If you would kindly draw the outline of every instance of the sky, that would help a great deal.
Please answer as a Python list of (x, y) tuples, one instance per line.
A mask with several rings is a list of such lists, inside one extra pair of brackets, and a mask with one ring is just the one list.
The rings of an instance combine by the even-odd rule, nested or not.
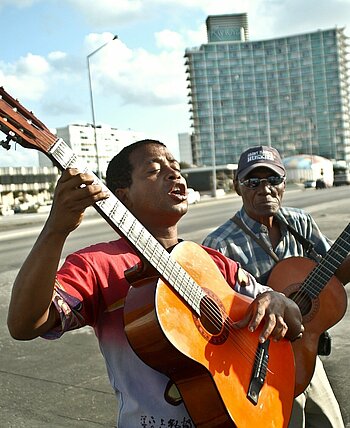
[[(178, 133), (191, 132), (184, 55), (186, 48), (197, 47), (207, 42), (205, 21), (208, 15), (236, 13), (248, 13), (249, 40), (261, 40), (338, 27), (346, 27), (345, 34), (350, 37), (350, 0), (113, 0), (0, 0), (0, 85), (30, 111), (51, 130), (71, 124), (92, 123), (88, 63), (89, 59), (95, 119), (96, 125), (105, 124), (124, 130), (129, 129), (143, 133), (148, 138), (161, 139), (178, 158)], [(0, 166), (37, 166), (37, 152), (14, 145), (9, 152), (0, 147)], [(99, 51), (94, 51), (105, 44)]]

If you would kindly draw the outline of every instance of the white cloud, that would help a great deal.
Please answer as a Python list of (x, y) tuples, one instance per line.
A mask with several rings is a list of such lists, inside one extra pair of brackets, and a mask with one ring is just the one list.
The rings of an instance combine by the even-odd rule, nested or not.
[(85, 16), (89, 23), (101, 28), (112, 23), (121, 25), (128, 24), (132, 21), (141, 20), (146, 20), (157, 15), (161, 17), (163, 12), (173, 11), (175, 20), (183, 11), (194, 9), (198, 11), (202, 11), (206, 14), (239, 13), (245, 12), (249, 9), (252, 10), (264, 0), (253, 0), (255, 1), (239, 0), (232, 1), (224, 0), (149, 0), (145, 1), (137, 0), (66, 0)]
[[(169, 105), (186, 101), (185, 84), (184, 53), (180, 34), (172, 33), (172, 41), (166, 46), (168, 50), (163, 50), (156, 54), (151, 53), (144, 49), (130, 49), (126, 44), (119, 40), (114, 41), (105, 46), (103, 54), (90, 57), (90, 65), (94, 90), (108, 94), (113, 94), (119, 96), (124, 104), (155, 105)], [(95, 46), (97, 39), (100, 43), (107, 39), (111, 40), (111, 36), (90, 34), (86, 39), (87, 44)], [(162, 44), (164, 40), (158, 37), (158, 41)], [(179, 49), (170, 49), (174, 45)]]
[(203, 22), (203, 24), (199, 26), (198, 30), (189, 30), (185, 32), (186, 37), (185, 37), (187, 42), (185, 47), (199, 46), (202, 44), (207, 42), (207, 35), (206, 26)]
[(29, 53), (12, 64), (0, 63), (1, 68), (0, 75), (0, 82), (9, 92), (12, 91), (16, 94), (20, 94), (20, 96), (28, 99), (37, 100), (41, 98), (47, 89), (46, 78), (49, 73), (50, 68), (48, 63), (44, 58), (37, 55), (33, 55)]
[(105, 26), (111, 23), (117, 23), (122, 24), (133, 19), (135, 17), (141, 17), (143, 9), (145, 8), (145, 3), (141, 0), (66, 0), (79, 10), (86, 18), (89, 23), (101, 27)]
[(60, 60), (67, 58), (67, 53), (60, 51), (53, 51), (55, 52), (50, 52), (48, 55), (48, 59), (53, 61)]
[(162, 48), (171, 50), (175, 49), (176, 50), (184, 49), (185, 46), (184, 41), (182, 35), (177, 32), (169, 30), (163, 30), (163, 31), (155, 33), (156, 45), (157, 43), (158, 48), (162, 49)]
[(29, 53), (24, 57), (20, 58), (16, 66), (18, 74), (24, 73), (28, 75), (37, 76), (43, 76), (49, 72), (50, 68), (49, 64), (46, 59), (41, 56)]
[[(268, 0), (262, 4), (261, 11), (264, 18), (271, 13), (270, 26), (265, 28), (272, 37), (276, 34), (281, 35), (288, 35), (298, 33), (314, 31), (318, 29), (326, 29), (350, 24), (350, 4), (349, 0), (334, 0), (331, 2), (328, 0), (309, 0), (306, 2), (303, 0), (282, 0), (277, 2), (273, 0)], [(347, 32), (349, 33), (349, 27)]]

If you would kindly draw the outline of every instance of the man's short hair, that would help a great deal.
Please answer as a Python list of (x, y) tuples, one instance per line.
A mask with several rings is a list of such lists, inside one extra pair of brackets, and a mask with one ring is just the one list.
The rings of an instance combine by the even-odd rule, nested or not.
[(129, 187), (132, 183), (132, 172), (133, 168), (130, 162), (130, 155), (136, 150), (140, 147), (145, 145), (152, 144), (162, 145), (160, 146), (167, 147), (163, 143), (157, 140), (149, 139), (144, 139), (131, 144), (125, 147), (110, 161), (106, 171), (106, 184), (109, 189), (114, 193), (117, 188), (125, 188)]

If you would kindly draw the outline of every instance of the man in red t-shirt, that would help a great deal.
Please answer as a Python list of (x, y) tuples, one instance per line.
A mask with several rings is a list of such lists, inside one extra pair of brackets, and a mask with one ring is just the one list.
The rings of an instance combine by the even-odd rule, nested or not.
[[(136, 265), (141, 266), (140, 252), (171, 283), (175, 284), (180, 295), (200, 311), (206, 309), (202, 306), (208, 301), (202, 296), (203, 290), (187, 279), (169, 255), (169, 251), (180, 247), (177, 231), (177, 223), (187, 211), (187, 187), (178, 163), (162, 143), (152, 140), (145, 140), (126, 147), (110, 162), (107, 172), (107, 188), (96, 182), (94, 176), (71, 168), (64, 171), (57, 185), (51, 212), (38, 239), (18, 274), (13, 287), (8, 318), (8, 325), (11, 335), (18, 339), (32, 339), (38, 337), (57, 338), (67, 331), (90, 324), (95, 330), (107, 367), (110, 381), (118, 396), (117, 425), (121, 427), (172, 426), (194, 426), (183, 403), (178, 403), (172, 393), (174, 389), (168, 377), (150, 367), (138, 358), (130, 345), (124, 329), (124, 309), (125, 299), (129, 291), (129, 284), (125, 277), (125, 271)], [(206, 268), (213, 264), (233, 289), (254, 299), (240, 320), (235, 323), (233, 328), (237, 330), (247, 327), (252, 333), (261, 325), (259, 332), (260, 343), (265, 343), (270, 337), (277, 341), (285, 336), (292, 339), (302, 333), (301, 314), (296, 304), (285, 296), (260, 285), (234, 262), (214, 250), (198, 247), (208, 258)], [(96, 202), (111, 218), (115, 216), (117, 224), (126, 237), (106, 243), (96, 244), (68, 256), (62, 267), (57, 271), (64, 243), (69, 235), (82, 221), (84, 210)], [(116, 195), (118, 199), (116, 205), (107, 206)], [(176, 309), (165, 303), (165, 312)], [(153, 261), (158, 257), (162, 261), (159, 265)], [(186, 321), (180, 318), (176, 323), (181, 324)], [(194, 288), (197, 294), (190, 295)], [(144, 328), (144, 323), (140, 323), (139, 328)], [(183, 276), (187, 280), (178, 282)], [(196, 264), (195, 258), (190, 262)]]

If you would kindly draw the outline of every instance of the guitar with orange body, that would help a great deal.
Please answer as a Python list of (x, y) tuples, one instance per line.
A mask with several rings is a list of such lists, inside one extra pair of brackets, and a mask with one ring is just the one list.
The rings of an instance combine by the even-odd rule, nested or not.
[[(167, 375), (176, 386), (195, 425), (202, 428), (223, 427), (267, 427), (286, 428), (292, 409), (295, 373), (293, 352), (290, 342), (284, 339), (278, 342), (267, 341), (263, 344), (259, 343), (260, 328), (254, 333), (234, 328), (234, 322), (242, 318), (252, 300), (237, 293), (227, 284), (215, 263), (203, 248), (193, 242), (181, 242), (169, 254), (114, 195), (110, 194), (108, 199), (95, 203), (94, 207), (107, 222), (121, 235), (128, 240), (146, 262), (125, 273), (132, 285), (127, 296), (124, 309), (125, 331), (132, 348), (146, 364)], [(54, 135), (31, 113), (0, 87), (0, 129), (8, 138), (0, 143), (8, 149), (12, 142), (42, 151), (62, 170), (72, 168), (91, 173), (65, 142)], [(95, 181), (107, 190), (106, 186), (95, 175)], [(144, 271), (149, 266), (152, 275)]]
[(303, 392), (310, 382), (314, 372), (318, 348), (319, 336), (325, 331), (341, 320), (347, 310), (347, 295), (343, 284), (333, 275), (350, 251), (350, 224), (349, 224), (333, 244), (325, 256), (317, 263), (307, 258), (301, 257), (291, 257), (278, 262), (270, 274), (267, 283), (270, 287), (283, 293), (297, 303), (303, 316), (303, 322), (305, 329), (302, 338), (297, 340), (292, 343), (293, 350), (295, 355), (296, 369), (295, 396)]

